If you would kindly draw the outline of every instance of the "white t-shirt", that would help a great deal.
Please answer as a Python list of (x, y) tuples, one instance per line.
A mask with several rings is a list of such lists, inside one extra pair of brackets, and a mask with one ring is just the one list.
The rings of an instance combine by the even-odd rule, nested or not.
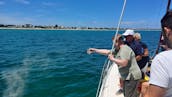
[(167, 89), (167, 93), (166, 93), (165, 97), (172, 97), (172, 50), (168, 50), (170, 51), (166, 51), (162, 52), (155, 57), (152, 62), (151, 68), (151, 72), (150, 79), (149, 83), (155, 85), (166, 88)]

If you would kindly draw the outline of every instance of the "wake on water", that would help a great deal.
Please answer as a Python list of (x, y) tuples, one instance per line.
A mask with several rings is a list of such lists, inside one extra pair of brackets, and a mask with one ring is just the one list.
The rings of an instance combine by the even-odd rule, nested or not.
[(35, 56), (31, 58), (28, 57), (23, 60), (23, 63), (19, 68), (11, 69), (7, 71), (2, 72), (2, 76), (4, 79), (6, 83), (7, 87), (3, 92), (3, 96), (1, 97), (22, 97), (24, 92), (24, 90), (26, 86), (26, 83), (25, 85), (28, 75), (29, 77), (29, 69), (33, 68), (32, 67), (31, 65), (34, 65), (36, 63), (44, 63), (41, 65), (37, 65), (38, 67), (43, 66), (47, 66), (49, 63), (49, 58), (45, 58), (45, 56), (42, 56), (38, 55), (40, 56)]
[(5, 91), (4, 89), (3, 96), (4, 97), (22, 97), (24, 88), (25, 86), (25, 80), (28, 74), (28, 65), (30, 64), (30, 60), (27, 58), (23, 60), (23, 65), (19, 68), (7, 71), (2, 73), (2, 75), (6, 82), (7, 87)]

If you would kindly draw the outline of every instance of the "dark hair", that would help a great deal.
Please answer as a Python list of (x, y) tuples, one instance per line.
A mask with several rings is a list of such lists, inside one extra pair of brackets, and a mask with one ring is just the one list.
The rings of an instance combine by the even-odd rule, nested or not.
[(169, 47), (167, 48), (172, 48), (172, 41), (169, 40), (169, 39), (166, 35), (164, 31), (164, 27), (168, 27), (167, 28), (172, 30), (172, 10), (167, 11), (166, 13), (161, 20), (162, 34), (164, 38), (164, 43)]
[(161, 20), (161, 23), (162, 31), (164, 27), (168, 27), (168, 28), (172, 29), (172, 10), (171, 10), (167, 11), (167, 12), (163, 17)]

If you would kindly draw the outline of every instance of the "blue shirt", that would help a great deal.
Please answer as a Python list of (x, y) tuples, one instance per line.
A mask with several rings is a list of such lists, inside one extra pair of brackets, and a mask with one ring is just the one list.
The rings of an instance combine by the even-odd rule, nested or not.
[(141, 44), (137, 41), (134, 41), (133, 39), (133, 41), (129, 43), (127, 41), (126, 44), (131, 47), (134, 52), (136, 56), (141, 55), (143, 55), (144, 51), (144, 50)]

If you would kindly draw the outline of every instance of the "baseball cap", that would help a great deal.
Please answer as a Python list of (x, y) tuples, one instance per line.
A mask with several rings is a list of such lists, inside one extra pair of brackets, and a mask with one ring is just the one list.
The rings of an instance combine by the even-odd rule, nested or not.
[(130, 35), (134, 35), (134, 30), (130, 29), (127, 29), (122, 35), (126, 36)]

